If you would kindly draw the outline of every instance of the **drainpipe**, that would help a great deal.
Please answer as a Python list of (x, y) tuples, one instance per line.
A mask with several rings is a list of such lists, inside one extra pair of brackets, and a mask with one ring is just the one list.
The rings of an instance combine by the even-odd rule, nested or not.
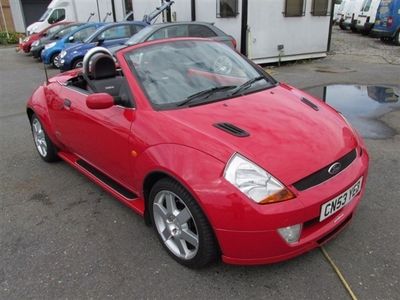
[(8, 30), (6, 21), (4, 13), (3, 8), (1, 1), (0, 2), (0, 7), (1, 13), (5, 28), (6, 34), (8, 39), (10, 38)]
[(328, 40), (327, 47), (327, 52), (329, 52), (331, 47), (331, 43), (332, 31), (333, 25), (334, 9), (335, 1), (333, 0), (331, 0), (331, 10), (329, 26)]
[(115, 2), (114, 0), (113, 0), (111, 0), (112, 10), (113, 18), (113, 22), (116, 22), (117, 21), (116, 18)]
[(196, 21), (196, 0), (191, 0), (191, 21)]
[[(170, 6), (168, 6), (168, 8), (166, 10), (166, 16), (167, 22), (171, 22), (172, 21), (171, 10)], [(169, 1), (171, 0), (166, 0), (167, 3), (171, 2)]]
[(100, 11), (99, 4), (98, 0), (96, 0), (97, 7), (98, 17), (98, 22), (101, 22), (100, 15)]

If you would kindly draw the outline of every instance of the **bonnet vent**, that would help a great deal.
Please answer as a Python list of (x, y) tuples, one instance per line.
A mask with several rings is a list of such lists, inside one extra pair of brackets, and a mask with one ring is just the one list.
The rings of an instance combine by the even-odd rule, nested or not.
[(225, 123), (225, 122), (223, 123), (217, 123), (213, 124), (213, 126), (222, 130), (235, 136), (240, 137), (246, 137), (250, 135), (249, 133), (242, 129), (230, 123)]

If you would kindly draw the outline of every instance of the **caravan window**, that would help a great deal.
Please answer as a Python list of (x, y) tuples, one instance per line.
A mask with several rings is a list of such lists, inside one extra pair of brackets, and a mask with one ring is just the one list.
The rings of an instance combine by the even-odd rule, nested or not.
[(329, 0), (313, 0), (312, 9), (311, 14), (315, 16), (327, 16), (328, 14), (328, 12)]
[(238, 0), (217, 0), (217, 17), (219, 18), (223, 18), (236, 17), (238, 14)]
[(305, 1), (303, 0), (286, 0), (284, 13), (285, 17), (289, 17), (304, 16), (305, 14)]

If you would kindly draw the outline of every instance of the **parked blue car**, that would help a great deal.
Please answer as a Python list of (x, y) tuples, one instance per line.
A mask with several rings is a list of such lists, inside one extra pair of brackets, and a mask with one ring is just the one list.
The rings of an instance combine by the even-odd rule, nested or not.
[(42, 61), (46, 64), (51, 64), (55, 67), (57, 67), (58, 63), (56, 59), (62, 50), (70, 46), (74, 43), (82, 42), (85, 40), (99, 28), (105, 25), (105, 23), (88, 23), (81, 26), (72, 31), (61, 38), (51, 43), (47, 44), (41, 54)]
[(372, 31), (372, 36), (379, 37), (383, 40), (392, 40), (395, 44), (400, 46), (400, 0), (382, 0), (378, 9), (376, 17), (376, 21), (374, 27)]
[(97, 46), (101, 46), (106, 48), (120, 44), (124, 44), (130, 37), (148, 25), (147, 23), (139, 21), (129, 22), (110, 23), (100, 28), (90, 36), (83, 42), (72, 46), (65, 49), (61, 52), (59, 57), (56, 61), (57, 66), (63, 71), (65, 71), (76, 68), (81, 67), (84, 55), (91, 49)]

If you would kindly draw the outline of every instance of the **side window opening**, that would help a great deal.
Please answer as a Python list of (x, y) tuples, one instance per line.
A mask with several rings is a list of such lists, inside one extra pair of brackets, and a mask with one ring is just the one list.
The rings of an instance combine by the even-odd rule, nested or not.
[(216, 33), (206, 26), (202, 25), (189, 25), (189, 36), (194, 37), (201, 37), (205, 38), (210, 37), (215, 37), (216, 35)]
[(239, 14), (238, 9), (238, 0), (218, 0), (216, 1), (217, 5), (217, 9), (216, 16), (219, 18), (228, 18), (235, 17)]
[(65, 9), (61, 8), (59, 9), (55, 9), (50, 16), (48, 20), (48, 23), (51, 24), (61, 21), (65, 19)]
[(329, 12), (329, 0), (313, 0), (311, 14), (314, 16), (325, 16), (329, 15), (328, 10)]
[(303, 0), (286, 0), (285, 5), (284, 17), (293, 17), (304, 16), (305, 14), (305, 1)]

